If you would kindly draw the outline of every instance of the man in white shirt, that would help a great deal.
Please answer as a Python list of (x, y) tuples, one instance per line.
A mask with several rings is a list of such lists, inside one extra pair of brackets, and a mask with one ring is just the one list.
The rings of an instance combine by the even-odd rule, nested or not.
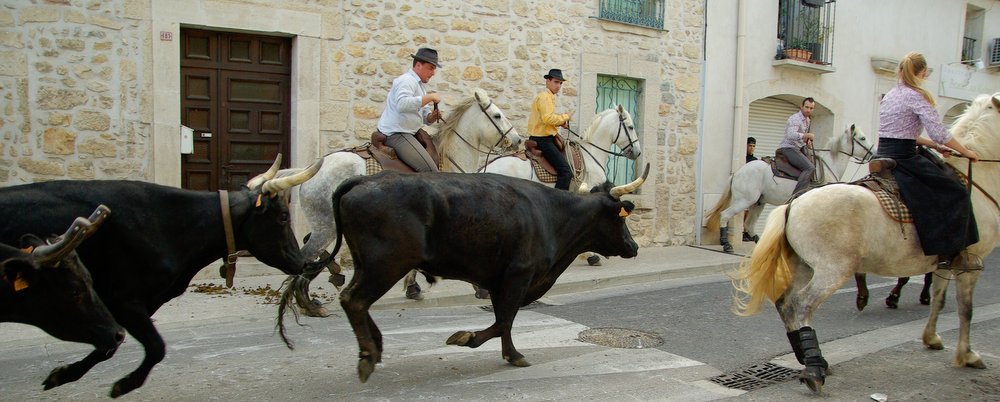
[(790, 163), (801, 171), (792, 195), (798, 194), (808, 189), (809, 183), (815, 167), (803, 151), (807, 144), (811, 142), (815, 136), (810, 132), (811, 114), (815, 107), (814, 99), (808, 96), (803, 101), (798, 112), (788, 118), (785, 129), (785, 136), (779, 147)]
[(422, 132), (421, 127), (425, 124), (430, 124), (439, 120), (441, 116), (438, 110), (431, 107), (441, 101), (439, 94), (427, 91), (424, 86), (434, 75), (439, 66), (437, 50), (421, 47), (412, 57), (413, 61), (412, 69), (394, 79), (392, 87), (386, 99), (386, 106), (379, 120), (377, 127), (378, 131), (386, 136), (386, 145), (394, 149), (398, 158), (418, 172), (431, 171), (439, 171), (437, 164), (417, 138), (418, 135), (427, 142), (427, 147), (434, 148), (429, 136)]

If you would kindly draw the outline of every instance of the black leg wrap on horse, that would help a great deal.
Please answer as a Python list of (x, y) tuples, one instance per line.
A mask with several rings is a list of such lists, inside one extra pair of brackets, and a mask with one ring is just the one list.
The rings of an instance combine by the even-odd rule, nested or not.
[(804, 356), (802, 346), (800, 339), (799, 330), (788, 332), (786, 334), (797, 360), (800, 364), (804, 364)]
[(803, 356), (802, 365), (820, 367), (825, 370), (828, 366), (828, 364), (822, 356), (819, 346), (818, 339), (814, 329), (810, 327), (803, 327), (798, 331), (799, 335), (800, 345), (802, 349)]

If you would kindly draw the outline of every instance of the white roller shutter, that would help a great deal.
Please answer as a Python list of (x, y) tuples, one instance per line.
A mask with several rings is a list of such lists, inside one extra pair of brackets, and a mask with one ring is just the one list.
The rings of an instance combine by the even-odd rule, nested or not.
[[(789, 116), (800, 111), (798, 106), (783, 100), (775, 98), (764, 98), (751, 103), (749, 108), (748, 125), (748, 136), (754, 137), (757, 141), (755, 156), (759, 158), (766, 156), (773, 156), (784, 135), (785, 125)], [(760, 234), (763, 230), (769, 214), (775, 207), (767, 204), (755, 226), (756, 233)], [(741, 234), (736, 234), (736, 239), (740, 238)]]

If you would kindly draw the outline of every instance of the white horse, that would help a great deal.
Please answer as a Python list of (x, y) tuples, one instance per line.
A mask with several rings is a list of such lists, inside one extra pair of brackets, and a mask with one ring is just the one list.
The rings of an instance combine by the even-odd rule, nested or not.
[[(631, 160), (637, 159), (641, 153), (641, 147), (631, 115), (621, 104), (597, 114), (582, 136), (570, 139), (569, 146), (579, 148), (582, 154), (583, 166), (581, 174), (573, 180), (579, 183), (578, 189), (585, 192), (604, 183), (607, 179), (605, 168), (612, 155), (623, 156)], [(483, 171), (530, 180), (554, 187), (554, 183), (543, 183), (536, 174), (530, 160), (524, 160), (516, 156), (504, 156), (488, 163)], [(600, 265), (600, 256), (593, 254), (586, 259), (590, 265)], [(622, 151), (618, 153), (611, 150), (611, 145), (615, 145)], [(573, 161), (568, 157), (571, 167)]]
[[(440, 129), (433, 139), (443, 165), (443, 171), (462, 172), (475, 172), (479, 167), (481, 157), (495, 154), (495, 147), (513, 148), (521, 144), (521, 139), (514, 127), (499, 107), (492, 102), (484, 90), (475, 88), (470, 96), (449, 112)], [(366, 174), (366, 161), (353, 152), (340, 152), (330, 153), (324, 157), (322, 167), (315, 177), (299, 186), (299, 204), (311, 228), (301, 252), (307, 261), (316, 261), (336, 237), (336, 228), (333, 217), (332, 193), (347, 178)], [(325, 315), (321, 307), (316, 308), (304, 300), (296, 300), (311, 315)], [(342, 284), (343, 280), (339, 266), (332, 264), (335, 280)], [(281, 174), (295, 173), (296, 169), (285, 169)], [(406, 277), (412, 283), (413, 275)]]
[[(958, 264), (951, 270), (936, 270), (936, 256), (924, 256), (913, 225), (896, 222), (885, 213), (874, 195), (863, 187), (846, 184), (836, 184), (809, 191), (788, 205), (776, 208), (769, 218), (765, 230), (750, 259), (744, 262), (734, 280), (734, 286), (743, 296), (737, 295), (735, 306), (738, 314), (749, 315), (758, 312), (765, 296), (774, 303), (785, 326), (793, 350), (804, 365), (801, 380), (815, 392), (821, 392), (828, 366), (820, 351), (815, 330), (811, 327), (813, 313), (822, 303), (856, 273), (869, 273), (890, 277), (905, 277), (935, 271), (931, 311), (922, 336), (923, 344), (936, 351), (944, 348), (936, 329), (937, 318), (944, 304), (947, 287), (951, 279), (955, 280), (960, 322), (959, 335), (954, 362), (955, 366), (986, 367), (979, 355), (971, 349), (969, 341), (973, 291), (981, 271), (982, 261), (1000, 242), (1000, 206), (995, 202), (1000, 193), (1000, 120), (1000, 92), (991, 96), (982, 95), (974, 101), (951, 129), (953, 136), (966, 147), (977, 152), (981, 160), (973, 165), (975, 172), (971, 197), (980, 240), (967, 248), (966, 264)], [(967, 159), (949, 158), (947, 163), (963, 173), (968, 173)]]
[[(762, 160), (756, 160), (745, 164), (732, 175), (731, 182), (718, 202), (709, 213), (707, 220), (707, 229), (714, 234), (717, 230), (720, 234), (720, 243), (726, 253), (733, 253), (733, 247), (728, 239), (729, 219), (749, 209), (745, 230), (753, 238), (755, 234), (754, 225), (766, 204), (779, 205), (786, 203), (791, 197), (796, 183), (793, 179), (776, 177), (768, 163)], [(866, 163), (872, 156), (872, 146), (865, 134), (852, 125), (839, 134), (830, 139), (826, 149), (815, 149), (817, 160), (817, 172), (823, 183), (840, 182), (850, 160), (860, 163)], [(726, 222), (726, 226), (720, 228), (721, 222)]]
[[(581, 137), (570, 139), (570, 146), (575, 143), (581, 148), (584, 166), (581, 175), (574, 179), (586, 185), (586, 189), (597, 187), (607, 181), (605, 167), (612, 155), (623, 156), (631, 160), (637, 159), (641, 153), (641, 147), (631, 115), (619, 104), (617, 107), (605, 110), (597, 115)], [(530, 160), (523, 160), (516, 156), (505, 156), (490, 162), (483, 171), (493, 173), (535, 181), (553, 187), (555, 183), (542, 183), (536, 174)], [(611, 150), (611, 144), (618, 146), (621, 152), (617, 153)]]

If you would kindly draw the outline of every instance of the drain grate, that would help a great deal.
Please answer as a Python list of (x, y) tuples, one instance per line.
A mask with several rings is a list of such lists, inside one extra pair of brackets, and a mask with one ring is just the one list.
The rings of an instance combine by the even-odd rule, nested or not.
[(780, 366), (772, 363), (765, 363), (751, 366), (738, 372), (723, 374), (710, 379), (711, 382), (730, 388), (746, 391), (750, 391), (786, 381), (796, 377), (800, 371)]
[(619, 328), (594, 328), (582, 331), (578, 335), (578, 340), (598, 345), (618, 348), (637, 349), (656, 347), (663, 344), (663, 339), (659, 336), (655, 334), (631, 329)]

